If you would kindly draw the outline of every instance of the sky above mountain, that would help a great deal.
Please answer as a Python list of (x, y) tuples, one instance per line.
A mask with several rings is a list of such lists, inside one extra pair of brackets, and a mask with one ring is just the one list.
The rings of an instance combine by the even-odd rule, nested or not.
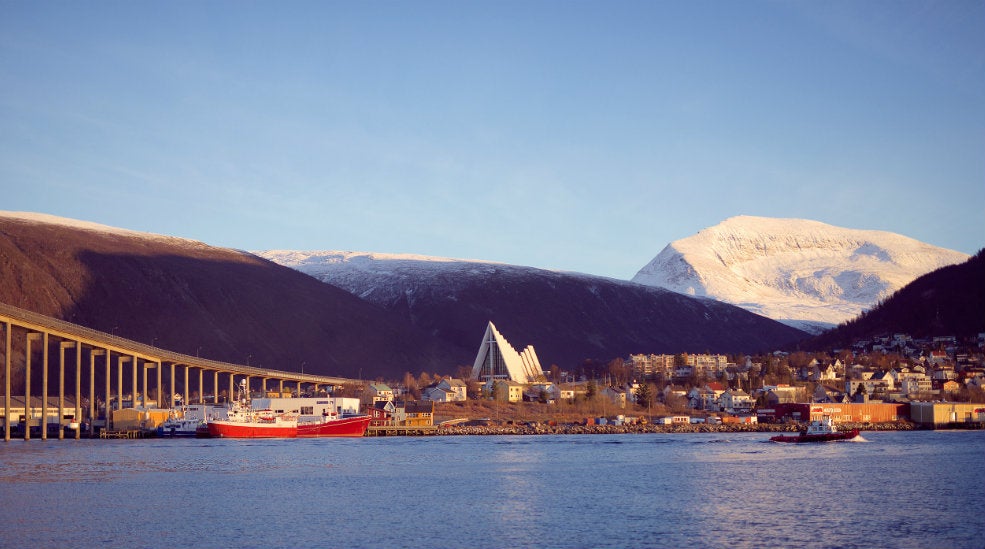
[(342, 249), (481, 259), (628, 279), (667, 244), (738, 214), (815, 219), (838, 226), (889, 231), (970, 254), (985, 243), (985, 2), (886, 2), (349, 2), (0, 3), (0, 203), (4, 210), (41, 212), (243, 249)]

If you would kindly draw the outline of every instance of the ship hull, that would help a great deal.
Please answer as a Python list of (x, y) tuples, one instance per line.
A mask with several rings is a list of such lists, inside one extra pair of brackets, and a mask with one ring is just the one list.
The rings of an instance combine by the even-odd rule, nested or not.
[(370, 415), (362, 416), (346, 417), (325, 422), (311, 423), (299, 423), (297, 429), (297, 437), (302, 438), (331, 437), (364, 437), (371, 419)]
[(210, 437), (221, 438), (295, 438), (298, 431), (296, 424), (279, 425), (275, 424), (267, 425), (258, 423), (217, 421), (208, 422), (208, 433)]
[(806, 443), (827, 442), (852, 439), (858, 436), (860, 432), (856, 429), (848, 431), (822, 434), (805, 434), (792, 436), (782, 435), (771, 437), (770, 440), (774, 442), (791, 443)]

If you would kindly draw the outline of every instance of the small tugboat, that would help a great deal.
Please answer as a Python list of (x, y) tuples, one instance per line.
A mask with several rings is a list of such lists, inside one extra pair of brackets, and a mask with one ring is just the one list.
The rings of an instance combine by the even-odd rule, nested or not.
[(774, 442), (795, 443), (824, 442), (854, 439), (859, 435), (859, 429), (854, 429), (847, 431), (838, 431), (828, 415), (819, 420), (812, 421), (808, 426), (806, 430), (802, 431), (797, 435), (780, 435), (771, 437), (770, 441)]

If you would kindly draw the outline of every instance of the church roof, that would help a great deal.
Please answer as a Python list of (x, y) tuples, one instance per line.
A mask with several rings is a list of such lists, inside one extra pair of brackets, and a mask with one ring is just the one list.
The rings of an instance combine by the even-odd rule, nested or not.
[(474, 363), (471, 378), (478, 379), (492, 375), (499, 378), (503, 378), (522, 383), (527, 383), (535, 381), (545, 376), (533, 346), (529, 344), (520, 354), (515, 350), (490, 321), (487, 326)]

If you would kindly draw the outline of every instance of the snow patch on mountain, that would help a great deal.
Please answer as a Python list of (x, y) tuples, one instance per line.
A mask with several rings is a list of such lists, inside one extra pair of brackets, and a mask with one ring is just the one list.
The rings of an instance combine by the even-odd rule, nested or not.
[(95, 232), (110, 236), (159, 241), (173, 244), (197, 247), (207, 247), (204, 243), (196, 240), (124, 229), (87, 221), (79, 220), (41, 213), (30, 212), (0, 211), (0, 218), (5, 218), (22, 223), (28, 223), (44, 225), (56, 225), (83, 231)]
[(933, 246), (898, 234), (882, 231), (847, 229), (809, 220), (737, 216), (668, 245), (633, 277), (634, 282), (668, 289), (688, 295), (707, 297), (733, 304), (796, 327), (816, 332), (853, 318), (923, 274), (968, 259), (966, 254)]
[(406, 289), (429, 283), (431, 292), (445, 291), (448, 299), (457, 300), (456, 289), (467, 279), (485, 278), (493, 282), (498, 275), (509, 273), (515, 275), (562, 276), (607, 280), (615, 283), (630, 284), (634, 283), (584, 274), (549, 270), (482, 260), (460, 259), (422, 255), (345, 251), (321, 251), (268, 250), (251, 252), (278, 264), (297, 270), (371, 301), (381, 302), (404, 295), (411, 299)]

